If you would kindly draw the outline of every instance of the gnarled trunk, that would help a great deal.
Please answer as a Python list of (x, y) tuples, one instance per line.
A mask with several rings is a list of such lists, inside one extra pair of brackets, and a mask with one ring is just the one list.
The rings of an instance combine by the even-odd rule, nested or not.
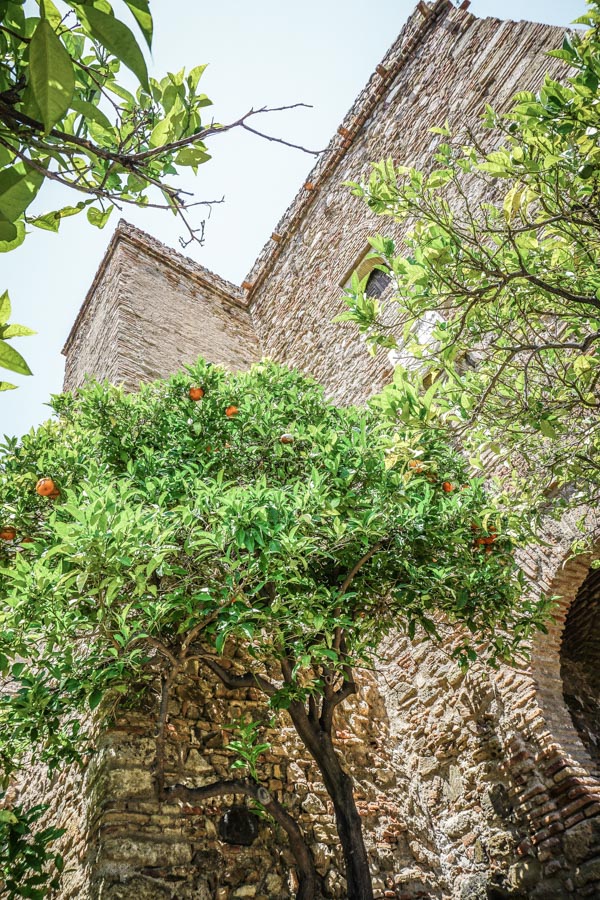
[(291, 706), (289, 711), (297, 731), (316, 763), (323, 777), (323, 781), (334, 806), (337, 830), (344, 857), (348, 900), (373, 900), (373, 890), (368, 858), (362, 831), (362, 823), (354, 798), (352, 778), (343, 770), (329, 733), (321, 727), (321, 723), (310, 721), (302, 705), (298, 703)]

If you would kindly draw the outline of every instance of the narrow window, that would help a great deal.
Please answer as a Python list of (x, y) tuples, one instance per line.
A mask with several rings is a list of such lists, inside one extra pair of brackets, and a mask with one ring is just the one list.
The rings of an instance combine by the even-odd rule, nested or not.
[(391, 282), (391, 278), (389, 274), (378, 269), (373, 269), (368, 278), (365, 289), (365, 295), (378, 300), (386, 291)]

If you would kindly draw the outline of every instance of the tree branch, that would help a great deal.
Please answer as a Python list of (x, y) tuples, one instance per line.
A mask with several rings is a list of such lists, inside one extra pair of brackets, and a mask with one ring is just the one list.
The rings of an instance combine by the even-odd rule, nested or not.
[(210, 657), (202, 655), (198, 658), (221, 680), (225, 687), (232, 690), (248, 688), (258, 688), (268, 696), (273, 696), (277, 690), (276, 686), (260, 675), (256, 673), (246, 673), (242, 675), (236, 675), (231, 673)]
[(312, 900), (316, 897), (319, 880), (312, 857), (300, 827), (279, 801), (263, 787), (251, 781), (245, 780), (222, 781), (196, 788), (192, 788), (179, 784), (173, 785), (163, 790), (163, 798), (170, 801), (176, 799), (193, 804), (212, 797), (240, 794), (250, 797), (261, 804), (286, 833), (298, 867), (299, 885), (297, 900)]

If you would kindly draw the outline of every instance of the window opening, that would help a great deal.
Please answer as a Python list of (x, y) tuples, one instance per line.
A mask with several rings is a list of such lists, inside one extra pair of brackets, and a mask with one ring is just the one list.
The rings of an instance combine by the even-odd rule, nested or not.
[(385, 292), (389, 286), (392, 280), (389, 274), (378, 269), (373, 269), (368, 278), (365, 289), (365, 295), (378, 300)]

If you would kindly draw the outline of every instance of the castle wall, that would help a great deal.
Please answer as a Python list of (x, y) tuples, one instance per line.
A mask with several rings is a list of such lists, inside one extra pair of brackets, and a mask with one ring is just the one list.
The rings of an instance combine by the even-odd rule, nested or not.
[[(401, 231), (389, 220), (372, 216), (342, 183), (367, 176), (370, 161), (392, 156), (396, 162), (425, 165), (437, 138), (427, 130), (449, 119), (451, 126), (473, 125), (486, 102), (501, 105), (518, 89), (538, 87), (546, 70), (562, 71), (561, 64), (543, 53), (560, 44), (561, 30), (534, 24), (479, 20), (438, 0), (426, 16), (416, 12), (357, 101), (248, 276), (244, 293), (129, 227), (121, 226), (68, 342), (66, 387), (76, 387), (86, 371), (134, 386), (138, 380), (164, 375), (200, 354), (231, 369), (243, 368), (261, 352), (313, 374), (339, 403), (362, 402), (387, 382), (392, 370), (385, 353), (370, 359), (353, 326), (334, 324), (343, 284), (366, 251), (368, 235), (380, 230), (401, 239)], [(383, 647), (376, 681), (365, 675), (363, 689), (338, 719), (338, 744), (357, 782), (357, 797), (374, 866), (377, 896), (403, 898), (571, 900), (600, 894), (600, 797), (596, 766), (563, 698), (562, 635), (569, 611), (587, 574), (590, 559), (568, 560), (570, 542), (579, 534), (572, 520), (548, 527), (548, 546), (522, 556), (532, 589), (561, 595), (559, 612), (548, 636), (533, 642), (531, 662), (493, 673), (474, 666), (465, 676), (447, 656), (456, 636), (449, 632), (442, 648), (391, 636)], [(126, 714), (104, 737), (88, 783), (94, 785), (91, 812), (93, 843), (92, 896), (108, 900), (132, 898), (283, 898), (293, 895), (295, 873), (283, 839), (263, 826), (252, 848), (233, 847), (220, 841), (214, 824), (233, 798), (212, 801), (196, 809), (158, 803), (150, 767), (155, 754), (154, 711)], [(171, 709), (168, 776), (199, 784), (227, 775), (227, 729), (242, 699), (193, 668), (178, 684)], [(319, 781), (289, 730), (282, 725), (262, 773), (272, 790), (300, 817), (330, 896), (344, 898), (331, 811)]]
[[(476, 667), (463, 677), (447, 656), (455, 636), (449, 631), (444, 648), (412, 643), (396, 635), (387, 643), (379, 684), (395, 741), (394, 770), (400, 790), (398, 817), (411, 825), (408, 845), (418, 867), (435, 875), (435, 884), (444, 897), (477, 900), (488, 897), (553, 898), (596, 896), (600, 893), (600, 789), (596, 762), (590, 757), (564, 701), (560, 651), (565, 617), (588, 571), (588, 558), (566, 564), (570, 543), (579, 535), (572, 521), (547, 526), (550, 549), (529, 551), (522, 560), (532, 591), (562, 595), (561, 606), (548, 635), (534, 642), (531, 664), (490, 673)], [(342, 127), (284, 217), (247, 279), (251, 311), (265, 354), (313, 374), (339, 403), (363, 402), (389, 380), (392, 368), (384, 351), (371, 359), (352, 326), (331, 322), (342, 309), (342, 286), (367, 249), (368, 235), (381, 231), (401, 244), (402, 229), (390, 220), (370, 214), (363, 201), (353, 198), (342, 182), (367, 178), (370, 162), (391, 157), (396, 163), (426, 166), (438, 138), (427, 131), (448, 120), (452, 129), (475, 125), (487, 102), (501, 108), (517, 90), (538, 88), (547, 70), (559, 74), (563, 66), (544, 54), (562, 42), (561, 30), (536, 24), (478, 20), (440, 0), (426, 19), (416, 13), (346, 118)], [(599, 528), (591, 516), (589, 529)]]
[[(222, 814), (243, 799), (229, 795), (192, 804), (157, 802), (153, 767), (156, 751), (156, 708), (149, 707), (138, 713), (123, 713), (101, 739), (90, 780), (94, 783), (97, 802), (94, 815), (95, 861), (89, 888), (92, 900), (232, 900), (245, 897), (260, 900), (284, 900), (295, 897), (298, 885), (293, 856), (280, 830), (263, 820), (258, 820), (258, 835), (251, 846), (231, 845), (220, 839), (219, 827)], [(357, 802), (364, 820), (377, 896), (397, 896), (395, 886), (407, 887), (407, 878), (418, 892), (409, 896), (441, 897), (435, 872), (417, 863), (408, 843), (419, 838), (397, 813), (403, 785), (397, 782), (384, 703), (374, 680), (366, 676), (360, 697), (349, 700), (339, 718), (339, 748), (347, 768), (358, 777)], [(243, 713), (267, 724), (269, 718), (263, 697), (255, 690), (231, 691), (221, 687), (196, 661), (191, 661), (172, 692), (166, 750), (165, 783), (199, 787), (233, 777), (227, 745), (232, 736), (229, 726)], [(323, 877), (327, 897), (342, 899), (347, 897), (332, 807), (314, 764), (283, 713), (263, 732), (272, 745), (259, 764), (261, 784), (280, 800), (299, 823), (312, 850), (318, 872)], [(225, 666), (244, 661), (229, 645)], [(371, 721), (377, 720), (377, 736), (372, 732)]]
[(86, 374), (124, 384), (129, 389), (135, 389), (140, 382), (171, 374), (201, 356), (230, 370), (245, 369), (260, 356), (257, 339), (240, 289), (121, 221), (63, 351), (66, 357), (64, 389), (71, 390), (82, 384)]
[(448, 0), (437, 0), (427, 18), (415, 12), (344, 120), (342, 126), (273, 233), (244, 284), (252, 285), (248, 292), (252, 315), (264, 354), (313, 374), (342, 403), (362, 403), (390, 380), (391, 366), (384, 351), (370, 358), (352, 323), (333, 323), (334, 316), (343, 311), (342, 286), (368, 248), (368, 237), (381, 231), (400, 242), (403, 230), (388, 218), (371, 214), (363, 200), (352, 197), (344, 182), (365, 180), (370, 173), (370, 163), (391, 157), (396, 163), (426, 166), (439, 137), (428, 131), (449, 121), (451, 127), (476, 126), (487, 102), (501, 108), (517, 90), (539, 87), (545, 71), (561, 72), (564, 64), (546, 57), (544, 53), (562, 43), (562, 29), (533, 23), (480, 19), (452, 7)]

